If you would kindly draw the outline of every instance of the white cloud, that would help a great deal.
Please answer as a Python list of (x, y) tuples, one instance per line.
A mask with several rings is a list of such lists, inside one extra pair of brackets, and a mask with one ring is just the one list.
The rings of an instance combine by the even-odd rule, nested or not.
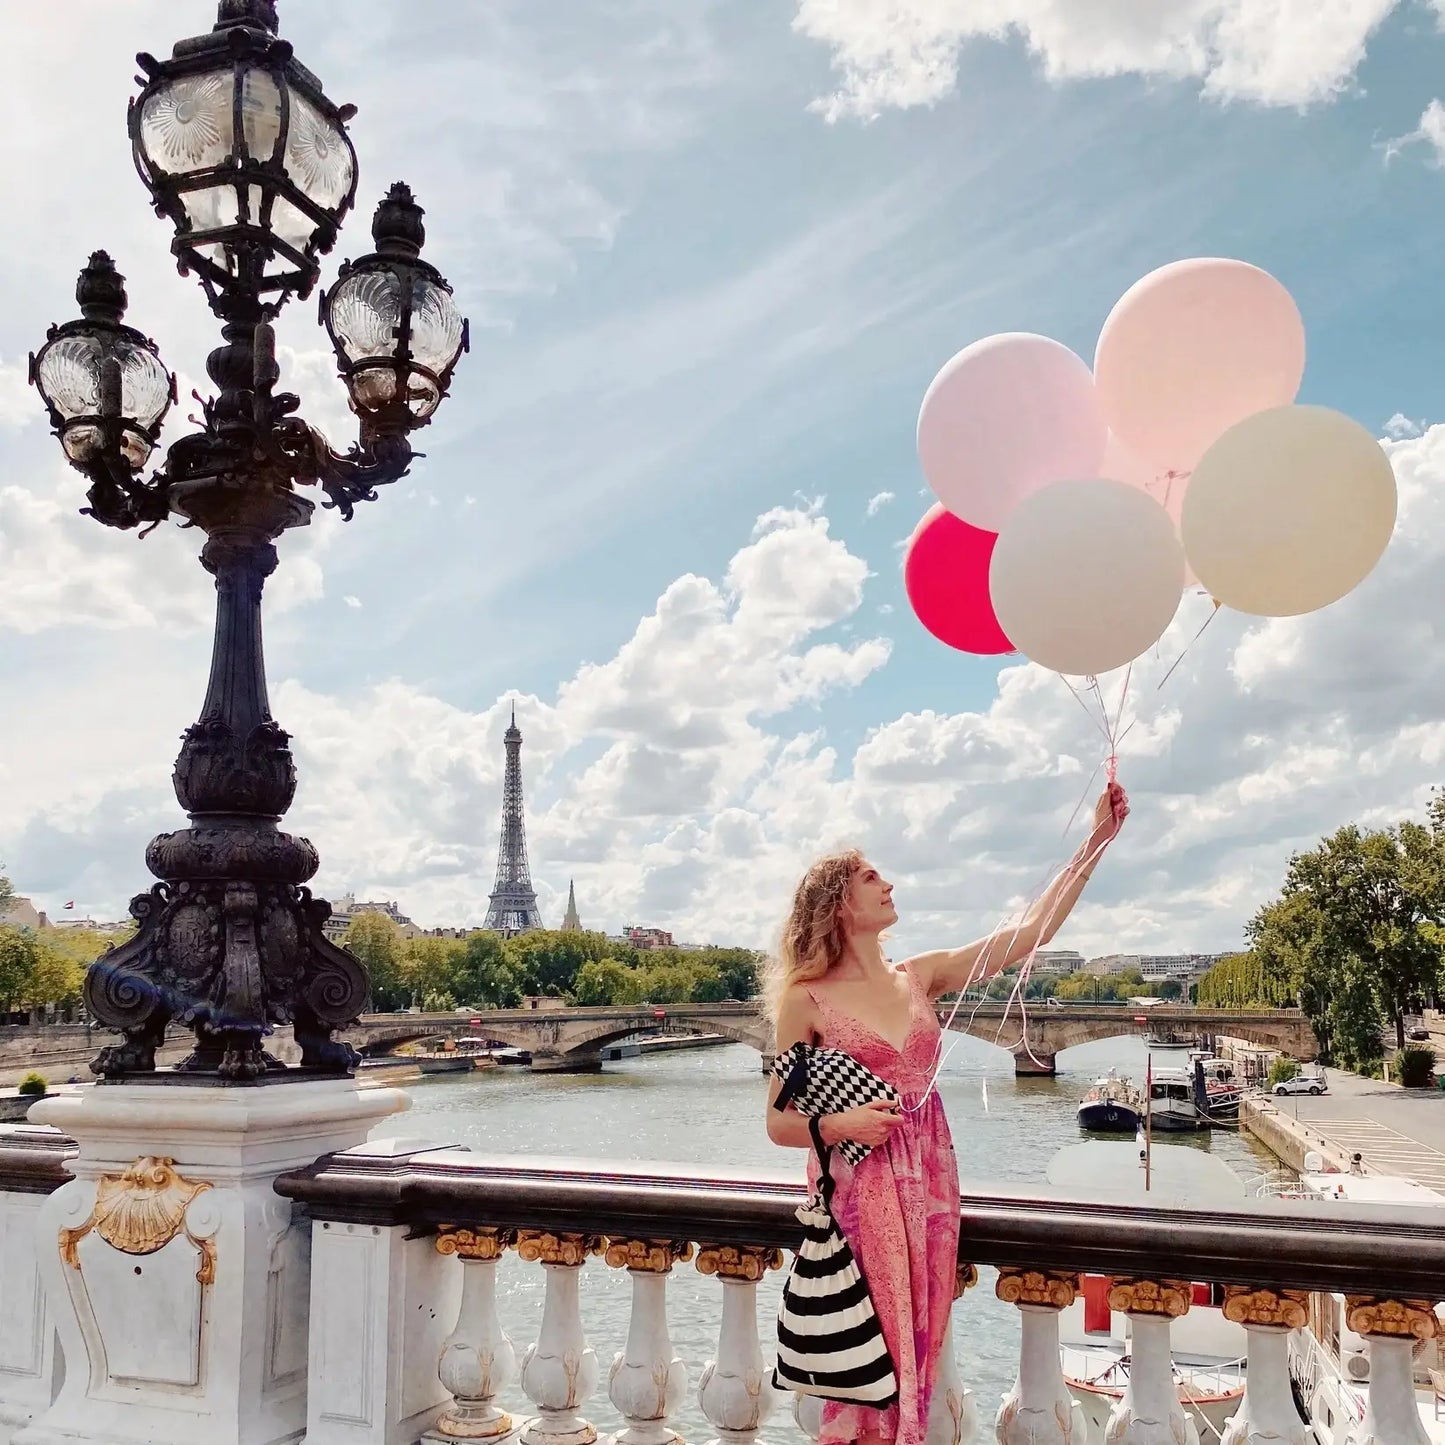
[(1371, 35), (1396, 6), (1398, 0), (1083, 0), (901, 0), (882, 6), (871, 0), (798, 0), (794, 29), (829, 48), (840, 86), (816, 106), (830, 121), (849, 116), (871, 118), (888, 109), (934, 104), (954, 90), (961, 52), (974, 41), (1020, 41), (1051, 80), (1130, 75), (1197, 82), (1208, 97), (1296, 107), (1332, 98), (1350, 86)]
[(359, 598), (350, 594), (343, 596), (343, 603), (350, 608), (355, 609), (361, 609), (363, 605)]
[(1386, 436), (1393, 440), (1404, 440), (1420, 436), (1427, 424), (1405, 417), (1401, 412), (1396, 412), (1386, 422), (1383, 429)]
[[(1099, 786), (1101, 739), (1057, 678), (1025, 664), (1003, 667), (995, 696), (974, 711), (881, 713), (860, 742), (841, 747), (816, 705), (875, 676), (890, 656), (885, 640), (837, 641), (842, 626), (861, 621), (869, 573), (818, 512), (786, 507), (767, 513), (717, 581), (689, 574), (675, 580), (611, 658), (582, 668), (549, 699), (520, 697), (533, 871), (550, 916), (560, 913), (563, 880), (573, 876), (589, 922), (654, 921), (692, 939), (766, 943), (798, 871), (818, 850), (857, 841), (896, 879), (904, 917), (898, 947), (926, 947), (980, 933), (1025, 899), (1073, 848), (1089, 797)], [(1126, 716), (1138, 717), (1121, 749), (1121, 777), (1135, 800), (1129, 829), (1061, 940), (1089, 951), (1232, 947), (1248, 914), (1278, 886), (1288, 854), (1351, 817), (1386, 822), (1421, 806), (1445, 759), (1445, 727), (1438, 719), (1440, 621), (1445, 614), (1445, 427), (1388, 445), (1400, 484), (1400, 524), (1380, 569), (1348, 600), (1309, 618), (1260, 623), (1221, 611), (1161, 691), (1158, 683), (1206, 615), (1207, 599), (1191, 598), (1159, 650), (1136, 665)], [(324, 889), (381, 891), (426, 923), (479, 922), (491, 883), (507, 698), (473, 712), (399, 679), (330, 695), (290, 680), (275, 688), (277, 716), (295, 735), (303, 787), (289, 823), (321, 846)], [(42, 894), (50, 878), (85, 876), (92, 899), (136, 875), (142, 838), (169, 814), (160, 721), (146, 722), (147, 693), (108, 739), (107, 762), (66, 776), (77, 723), (50, 712), (37, 721), (26, 770), (44, 769), (43, 786), (5, 774), (0, 849), (26, 887)], [(174, 669), (156, 677), (166, 710), (176, 713)]]
[(866, 515), (870, 518), (875, 517), (884, 507), (895, 500), (895, 492), (884, 490), (873, 495), (869, 500), (866, 507)]
[(1422, 114), (1416, 130), (1384, 142), (1382, 148), (1387, 163), (1395, 158), (1406, 149), (1417, 144), (1423, 144), (1429, 148), (1431, 162), (1435, 165), (1445, 164), (1445, 104), (1437, 98), (1430, 101)]

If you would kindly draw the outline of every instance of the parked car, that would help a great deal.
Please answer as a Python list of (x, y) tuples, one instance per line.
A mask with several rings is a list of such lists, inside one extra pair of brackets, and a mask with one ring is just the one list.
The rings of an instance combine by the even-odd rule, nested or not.
[(1422, 1026), (1415, 1026), (1407, 1030), (1406, 1035), (1407, 1040), (1414, 1042), (1424, 1042), (1429, 1040), (1430, 1034), (1428, 1030)]
[(1273, 1086), (1273, 1093), (1278, 1096), (1305, 1093), (1317, 1096), (1327, 1091), (1327, 1082), (1322, 1074), (1305, 1074), (1301, 1073), (1291, 1079), (1282, 1081)]

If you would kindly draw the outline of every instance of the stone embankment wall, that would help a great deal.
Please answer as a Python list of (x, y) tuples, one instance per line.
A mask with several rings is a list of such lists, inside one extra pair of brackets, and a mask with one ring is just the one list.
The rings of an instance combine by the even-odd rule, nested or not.
[(1241, 1126), (1256, 1137), (1288, 1166), (1298, 1172), (1303, 1171), (1305, 1155), (1310, 1152), (1317, 1152), (1338, 1169), (1347, 1170), (1349, 1166), (1349, 1155), (1328, 1142), (1307, 1123), (1288, 1116), (1263, 1099), (1246, 1097), (1241, 1103), (1240, 1116)]

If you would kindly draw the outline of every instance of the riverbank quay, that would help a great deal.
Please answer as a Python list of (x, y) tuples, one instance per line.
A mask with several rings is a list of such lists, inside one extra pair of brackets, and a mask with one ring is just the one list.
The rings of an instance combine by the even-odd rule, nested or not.
[[(471, 1152), (411, 1135), (326, 1150), (273, 1173), (272, 1159), (296, 1158), (301, 1114), (364, 1123), (402, 1103), (337, 1081), (226, 1089), (109, 1085), (79, 1091), (73, 1106), (42, 1106), (58, 1127), (0, 1128), (0, 1273), (12, 1326), (0, 1332), (0, 1445), (136, 1445), (201, 1438), (260, 1445), (284, 1414), (311, 1445), (410, 1445), (420, 1438), (481, 1437), (504, 1416), (544, 1445), (591, 1437), (602, 1410), (636, 1433), (668, 1430), (690, 1391), (717, 1437), (739, 1445), (816, 1435), (816, 1412), (799, 1405), (802, 1436), (787, 1427), (793, 1401), (766, 1388), (772, 1310), (759, 1303), (799, 1239), (797, 1172)], [(1219, 1284), (1226, 1311), (1250, 1332), (1252, 1397), (1289, 1399), (1281, 1341), (1310, 1289), (1347, 1293), (1352, 1323), (1370, 1336), (1372, 1408), (1388, 1419), (1414, 1407), (1408, 1338), (1395, 1325), (1434, 1331), (1434, 1303), (1445, 1299), (1445, 1232), (1421, 1224), (1419, 1211), (1297, 1209), (1269, 1199), (1220, 1210), (972, 1184), (962, 1196), (955, 1329), (974, 1342), (984, 1319), (1011, 1361), (1012, 1387), (990, 1392), (1006, 1441), (1060, 1439), (1058, 1420), (1074, 1413), (1059, 1366), (1059, 1315), (1083, 1294), (1083, 1275), (1104, 1276), (1138, 1343), (1132, 1390), (1120, 1410), (1177, 1398), (1168, 1375), (1172, 1321), (1201, 1303), (1179, 1280)], [(226, 1358), (253, 1373), (268, 1417), (222, 1433), (202, 1410)], [(981, 1409), (949, 1345), (930, 1440), (972, 1441)], [(546, 1292), (513, 1348), (499, 1346), (499, 1307), (527, 1276)], [(273, 1309), (239, 1310), (225, 1273), (251, 1270)], [(227, 1141), (238, 1110), (260, 1146), (239, 1175)], [(140, 1313), (154, 1323), (143, 1354), (126, 1344)], [(216, 1351), (221, 1331), (237, 1333), (240, 1349)], [(597, 1308), (602, 1295), (619, 1299), (621, 1315)], [(165, 1398), (134, 1418), (137, 1398)], [(173, 1376), (194, 1381), (178, 1395)]]
[(1305, 1154), (1314, 1150), (1339, 1169), (1349, 1169), (1353, 1155), (1359, 1154), (1366, 1172), (1410, 1177), (1445, 1194), (1445, 1093), (1437, 1089), (1407, 1089), (1330, 1068), (1327, 1072), (1328, 1092), (1322, 1095), (1255, 1096), (1246, 1098), (1241, 1107), (1240, 1124), (1295, 1170), (1302, 1169)]

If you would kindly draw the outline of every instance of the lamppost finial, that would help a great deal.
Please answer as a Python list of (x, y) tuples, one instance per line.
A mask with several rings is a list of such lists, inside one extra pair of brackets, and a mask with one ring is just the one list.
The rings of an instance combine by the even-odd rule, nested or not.
[(128, 301), (124, 285), (124, 277), (118, 272), (110, 255), (103, 249), (92, 253), (88, 263), (79, 274), (76, 290), (76, 299), (86, 320), (118, 324), (123, 318)]
[(397, 255), (416, 258), (425, 242), (424, 209), (415, 201), (413, 193), (406, 183), (398, 181), (392, 184), (386, 195), (379, 204), (373, 218), (372, 233), (377, 251), (384, 255)]
[(229, 29), (240, 25), (277, 34), (279, 27), (276, 0), (219, 0), (216, 30)]

